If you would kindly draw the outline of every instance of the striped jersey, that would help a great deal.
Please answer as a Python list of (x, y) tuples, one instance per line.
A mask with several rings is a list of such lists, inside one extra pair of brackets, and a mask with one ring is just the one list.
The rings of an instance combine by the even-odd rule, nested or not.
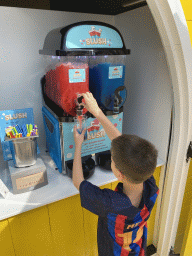
[(98, 252), (99, 256), (146, 256), (147, 236), (147, 221), (154, 205), (159, 191), (153, 176), (144, 182), (144, 187), (141, 201), (138, 208), (132, 205), (131, 201), (127, 195), (123, 191), (123, 183), (119, 182), (114, 191), (109, 189), (101, 189), (86, 180), (82, 181), (79, 188), (81, 201), (81, 206), (99, 216), (98, 220), (97, 235)]

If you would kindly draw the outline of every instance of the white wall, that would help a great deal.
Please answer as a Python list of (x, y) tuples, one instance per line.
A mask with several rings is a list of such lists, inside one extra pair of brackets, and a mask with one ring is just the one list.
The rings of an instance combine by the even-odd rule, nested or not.
[(165, 161), (166, 159), (167, 150), (169, 135), (171, 112), (171, 108), (173, 103), (173, 92), (172, 85), (164, 51), (158, 31), (151, 13), (147, 5), (144, 7), (140, 8), (115, 16), (115, 25), (121, 33), (125, 42), (126, 48), (131, 49), (131, 55), (127, 56), (126, 67), (126, 72), (125, 85), (128, 92), (128, 96), (125, 104), (124, 105), (124, 110), (123, 133), (131, 134), (135, 134), (152, 142), (157, 148), (159, 152), (159, 158)]
[(105, 22), (114, 25), (114, 17), (109, 15), (101, 15), (54, 11), (29, 9), (23, 8), (0, 7), (0, 89), (0, 110), (4, 110), (24, 108), (33, 108), (35, 123), (38, 125), (40, 136), (38, 140), (39, 146), (45, 148), (46, 142), (41, 109), (43, 102), (40, 83), (40, 79), (44, 74), (45, 64), (43, 56), (39, 54), (39, 50), (43, 48), (44, 40), (49, 31), (55, 28), (64, 27), (72, 23), (87, 20), (93, 20)]
[(46, 66), (43, 56), (39, 54), (39, 50), (43, 48), (44, 39), (49, 31), (55, 28), (63, 27), (72, 23), (85, 20), (93, 20), (105, 22), (116, 26), (122, 34), (127, 48), (131, 49), (131, 55), (128, 56), (126, 66), (126, 80), (125, 84), (128, 91), (128, 97), (125, 105), (123, 131), (125, 133), (136, 134), (153, 142), (159, 151), (159, 157), (165, 161), (166, 157), (168, 141), (172, 100), (172, 87), (163, 47), (155, 23), (148, 7), (147, 6), (129, 12), (114, 16), (106, 15), (84, 14), (80, 13), (40, 10), (22, 8), (0, 7), (0, 86), (1, 90), (0, 103), (0, 110), (16, 109), (33, 107), (35, 121), (39, 128), (40, 137), (38, 141), (40, 147), (45, 147), (46, 142), (41, 110), (43, 101), (42, 98), (40, 79), (44, 74), (44, 70)]

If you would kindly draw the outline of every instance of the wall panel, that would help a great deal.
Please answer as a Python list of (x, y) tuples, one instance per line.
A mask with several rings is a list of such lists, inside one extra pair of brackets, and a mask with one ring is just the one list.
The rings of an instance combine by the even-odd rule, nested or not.
[(46, 206), (30, 211), (26, 212), (8, 219), (14, 246), (16, 256), (25, 256), (23, 255), (32, 256), (54, 256), (54, 250), (52, 242), (52, 237), (49, 223), (49, 219), (48, 210)]

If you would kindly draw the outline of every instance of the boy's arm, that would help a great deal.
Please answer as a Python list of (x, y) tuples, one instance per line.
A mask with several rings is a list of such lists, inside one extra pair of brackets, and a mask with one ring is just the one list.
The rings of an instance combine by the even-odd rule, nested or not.
[(75, 151), (73, 164), (72, 177), (74, 186), (79, 190), (79, 187), (82, 181), (84, 180), (82, 168), (81, 151), (81, 144), (79, 147), (79, 145), (75, 147)]
[(117, 137), (121, 135), (121, 133), (105, 115), (102, 111), (101, 108), (97, 115), (95, 115), (95, 116), (101, 124), (102, 125), (110, 140), (112, 140)]
[(110, 139), (111, 140), (112, 140), (117, 137), (121, 135), (121, 134), (117, 128), (113, 125), (111, 121), (107, 118), (99, 107), (95, 99), (92, 94), (93, 93), (87, 92), (82, 94), (85, 100), (85, 103), (81, 103), (85, 108), (97, 118), (103, 127), (105, 131)]

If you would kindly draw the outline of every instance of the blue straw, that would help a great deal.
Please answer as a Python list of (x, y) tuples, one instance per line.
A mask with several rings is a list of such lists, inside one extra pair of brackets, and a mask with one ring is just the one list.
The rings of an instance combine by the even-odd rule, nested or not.
[(27, 129), (25, 124), (23, 124), (22, 127), (22, 136), (25, 137), (27, 136)]
[(15, 127), (18, 132), (18, 133), (22, 133), (21, 127), (17, 124), (16, 127)]

